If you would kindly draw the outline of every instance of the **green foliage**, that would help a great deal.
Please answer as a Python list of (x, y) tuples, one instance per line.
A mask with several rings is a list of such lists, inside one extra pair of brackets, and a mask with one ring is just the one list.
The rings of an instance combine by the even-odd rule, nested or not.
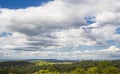
[(55, 71), (56, 72), (51, 72), (47, 70), (41, 70), (32, 74), (61, 74), (59, 72)]
[(21, 61), (14, 61), (0, 62), (0, 74), (120, 74), (120, 60), (110, 61), (96, 61), (86, 60), (88, 61), (83, 61), (71, 63), (72, 62), (68, 63), (70, 62), (53, 62), (39, 61), (35, 62)]
[(102, 70), (111, 65), (111, 62), (109, 61), (101, 61), (98, 66), (98, 69), (97, 70), (99, 74), (102, 74)]
[(113, 66), (109, 66), (107, 67), (102, 70), (102, 74), (118, 74), (120, 72), (119, 69)]
[(85, 61), (82, 61), (75, 63), (72, 64), (77, 68), (84, 68), (86, 70), (91, 67), (94, 67), (98, 65), (99, 63), (99, 61), (96, 61), (89, 60)]
[(85, 70), (81, 68), (77, 68), (71, 73), (74, 74), (85, 74)]
[(98, 74), (97, 69), (97, 67), (92, 67), (87, 70), (87, 74)]
[(40, 71), (33, 73), (36, 74), (48, 74), (50, 72), (47, 70), (40, 70)]
[(114, 66), (118, 68), (120, 68), (120, 60), (118, 60), (110, 62), (112, 63), (112, 66)]

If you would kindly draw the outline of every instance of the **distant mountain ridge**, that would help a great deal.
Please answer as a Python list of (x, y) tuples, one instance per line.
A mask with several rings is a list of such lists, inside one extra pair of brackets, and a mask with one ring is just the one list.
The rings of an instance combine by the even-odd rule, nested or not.
[(0, 62), (5, 61), (22, 61), (20, 60), (27, 61), (32, 61), (30, 62), (35, 61), (42, 61), (55, 62), (78, 62), (80, 60), (69, 60), (65, 59), (61, 60), (55, 59), (0, 59)]

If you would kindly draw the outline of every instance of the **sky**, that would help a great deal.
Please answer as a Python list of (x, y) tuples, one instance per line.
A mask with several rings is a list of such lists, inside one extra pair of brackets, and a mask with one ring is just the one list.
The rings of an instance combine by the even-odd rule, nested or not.
[(0, 3), (0, 59), (59, 59), (78, 60), (111, 60), (120, 59), (120, 1), (118, 0), (1, 0)]

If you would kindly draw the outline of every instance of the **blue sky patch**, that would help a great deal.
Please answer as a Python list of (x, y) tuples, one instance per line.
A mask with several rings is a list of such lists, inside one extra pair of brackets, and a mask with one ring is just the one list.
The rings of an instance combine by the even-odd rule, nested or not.
[(107, 48), (107, 46), (80, 46), (79, 49), (84, 50), (98, 50)]
[(43, 3), (47, 3), (49, 1), (53, 1), (51, 0), (0, 0), (0, 4), (1, 8), (5, 8), (14, 9), (24, 8), (34, 6), (39, 6), (43, 4)]
[(0, 32), (0, 37), (8, 37), (12, 36), (12, 33), (8, 32), (2, 32), (1, 34)]
[(85, 17), (86, 22), (89, 24), (91, 24), (95, 23), (95, 17), (91, 16), (86, 16), (88, 17)]
[(106, 42), (110, 45), (116, 45), (116, 41), (114, 40), (107, 40)]
[(116, 34), (120, 34), (120, 28), (117, 28), (116, 30)]

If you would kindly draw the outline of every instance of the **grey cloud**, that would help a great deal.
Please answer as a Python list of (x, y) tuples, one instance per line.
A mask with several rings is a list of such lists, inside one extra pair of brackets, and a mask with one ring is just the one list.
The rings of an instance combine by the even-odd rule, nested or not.
[[(86, 60), (90, 59), (97, 60), (102, 60), (107, 59), (105, 60), (115, 59), (119, 59), (119, 57), (120, 49), (114, 46), (112, 46), (105, 49), (97, 50), (77, 50), (70, 52), (64, 52), (50, 51), (33, 51), (29, 50), (31, 51), (25, 51), (27, 50), (23, 51), (11, 50), (3, 50), (5, 51), (1, 50), (3, 51), (0, 50), (0, 53), (2, 53), (2, 57), (8, 57), (9, 55), (9, 58), (13, 58), (12, 57), (16, 58), (20, 57), (18, 58), (29, 56), (33, 56), (31, 57), (27, 57), (30, 58), (36, 58), (41, 57), (39, 56), (45, 57), (47, 58), (51, 56), (51, 58), (62, 59), (79, 60), (77, 59), (82, 60)], [(7, 56), (6, 54), (7, 51)], [(20, 55), (22, 56), (17, 56)], [(73, 56), (70, 56), (71, 55)]]
[[(78, 47), (84, 45), (88, 46), (105, 45), (107, 40), (116, 40), (120, 39), (120, 35), (114, 33), (119, 26), (120, 20), (119, 15), (120, 17), (119, 8), (119, 0), (104, 0), (106, 1), (100, 0), (102, 1), (94, 0), (54, 0), (42, 6), (36, 7), (31, 7), (24, 9), (13, 10), (11, 9), (6, 9), (2, 8), (1, 10), (0, 17), (0, 24), (1, 28), (0, 32), (6, 31), (9, 32), (13, 32), (13, 36), (13, 37), (10, 38), (15, 40), (9, 40), (9, 42), (6, 42), (6, 47), (5, 45), (4, 49), (12, 49), (17, 50), (14, 52), (18, 52), (16, 51), (19, 50), (19, 52), (24, 51), (35, 51), (37, 52), (33, 53), (34, 55), (39, 53), (41, 51), (52, 49), (54, 49), (52, 51), (57, 49), (61, 49), (65, 50), (65, 47)], [(87, 16), (93, 16), (95, 17), (94, 21), (96, 21), (92, 24), (87, 24), (85, 17)], [(81, 54), (83, 55), (92, 54), (90, 51), (89, 53)], [(113, 6), (111, 8), (111, 4), (112, 2)], [(99, 52), (98, 54), (103, 54)], [(1, 38), (0, 38), (1, 41), (3, 39)], [(66, 53), (64, 54), (69, 54), (70, 53)], [(113, 55), (112, 55), (110, 56), (115, 56)], [(65, 56), (68, 57), (67, 55)]]

